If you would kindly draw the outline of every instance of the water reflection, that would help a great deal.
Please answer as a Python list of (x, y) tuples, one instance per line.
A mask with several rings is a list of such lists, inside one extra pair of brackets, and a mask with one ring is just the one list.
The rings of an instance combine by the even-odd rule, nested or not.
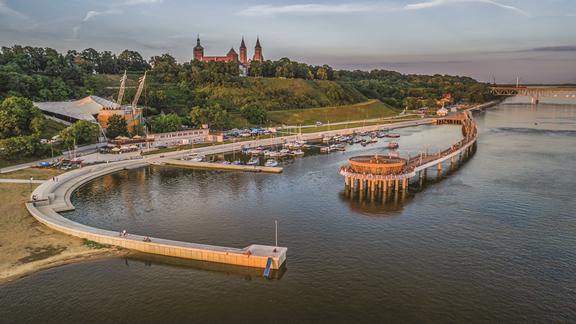
[(133, 266), (134, 262), (138, 265), (142, 264), (149, 267), (157, 265), (162, 266), (167, 266), (186, 270), (199, 271), (231, 276), (238, 276), (243, 277), (248, 281), (253, 279), (268, 280), (281, 280), (287, 270), (286, 262), (278, 269), (271, 269), (268, 277), (263, 276), (264, 269), (219, 263), (165, 256), (136, 252), (129, 255), (123, 258), (126, 266)]
[(431, 167), (429, 172), (422, 171), (422, 177), (417, 176), (410, 179), (407, 186), (406, 190), (402, 190), (400, 181), (399, 183), (400, 189), (395, 191), (395, 184), (388, 187), (386, 191), (381, 188), (376, 188), (373, 192), (369, 187), (362, 190), (342, 184), (343, 188), (338, 193), (338, 197), (341, 202), (347, 205), (350, 211), (367, 216), (382, 217), (394, 217), (402, 213), (404, 207), (410, 204), (415, 198), (419, 194), (449, 178), (459, 171), (465, 164), (473, 158), (477, 150), (477, 145), (473, 145), (469, 154), (462, 154), (461, 157), (454, 157), (454, 163), (444, 162), (441, 170)]

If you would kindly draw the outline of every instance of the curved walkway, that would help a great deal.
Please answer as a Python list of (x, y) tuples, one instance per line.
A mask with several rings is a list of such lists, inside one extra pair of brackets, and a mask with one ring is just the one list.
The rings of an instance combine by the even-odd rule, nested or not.
[[(245, 266), (264, 268), (269, 257), (273, 259), (271, 269), (278, 269), (286, 259), (287, 248), (280, 247), (274, 252), (274, 246), (252, 245), (242, 249), (216, 246), (183, 242), (150, 237), (151, 242), (143, 242), (144, 236), (134, 234), (129, 237), (120, 236), (118, 232), (100, 229), (77, 223), (61, 216), (58, 212), (70, 211), (75, 209), (70, 200), (71, 194), (84, 183), (111, 173), (121, 171), (128, 167), (135, 167), (143, 164), (143, 160), (100, 164), (82, 168), (59, 176), (59, 182), (51, 181), (45, 182), (32, 192), (39, 200), (26, 202), (26, 206), (31, 214), (39, 221), (50, 228), (78, 237), (104, 244), (114, 245), (149, 253), (230, 264)], [(250, 255), (244, 254), (244, 250), (250, 250)]]

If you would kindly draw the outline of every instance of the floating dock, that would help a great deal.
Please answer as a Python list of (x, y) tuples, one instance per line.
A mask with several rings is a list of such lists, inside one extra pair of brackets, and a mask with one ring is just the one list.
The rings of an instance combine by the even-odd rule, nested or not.
[(258, 166), (244, 165), (224, 164), (216, 163), (198, 162), (190, 161), (174, 160), (170, 160), (166, 159), (161, 161), (167, 165), (184, 166), (188, 167), (201, 168), (236, 171), (244, 171), (257, 172), (280, 173), (283, 171), (283, 167), (272, 167)]

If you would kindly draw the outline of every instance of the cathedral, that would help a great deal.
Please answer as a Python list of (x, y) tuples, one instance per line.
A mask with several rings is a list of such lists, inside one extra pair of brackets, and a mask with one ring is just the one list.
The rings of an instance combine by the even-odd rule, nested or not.
[(200, 43), (199, 34), (197, 40), (197, 44), (193, 50), (193, 59), (201, 61), (229, 61), (236, 62), (242, 70), (244, 75), (247, 75), (247, 70), (253, 60), (263, 62), (262, 47), (260, 46), (259, 37), (257, 37), (257, 41), (254, 50), (254, 55), (252, 59), (248, 59), (247, 53), (247, 49), (245, 45), (244, 39), (242, 36), (242, 41), (239, 48), (240, 54), (236, 53), (236, 52), (233, 48), (224, 56), (204, 56), (204, 50)]

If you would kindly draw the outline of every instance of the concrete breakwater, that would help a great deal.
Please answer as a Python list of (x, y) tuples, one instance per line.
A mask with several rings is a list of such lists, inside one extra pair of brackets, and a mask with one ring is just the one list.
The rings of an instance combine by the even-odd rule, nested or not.
[(72, 211), (74, 207), (69, 200), (72, 193), (83, 184), (87, 182), (113, 172), (121, 171), (127, 168), (141, 165), (142, 161), (128, 161), (96, 165), (76, 170), (59, 176), (59, 181), (47, 181), (34, 190), (33, 194), (38, 198), (38, 202), (31, 201), (26, 203), (27, 208), (33, 217), (45, 225), (61, 232), (103, 244), (108, 244), (155, 254), (252, 267), (265, 268), (268, 259), (272, 257), (271, 269), (278, 269), (286, 259), (287, 248), (253, 244), (243, 248), (232, 248), (176, 241), (159, 238), (150, 237), (151, 242), (143, 242), (145, 236), (134, 234), (127, 236), (120, 235), (121, 229), (114, 231), (99, 229), (74, 222), (62, 216), (57, 212)]
[(271, 173), (281, 173), (284, 169), (281, 167), (272, 167), (260, 166), (240, 165), (228, 164), (212, 163), (202, 162), (186, 161), (166, 159), (163, 159), (161, 163), (168, 165), (180, 166), (189, 167), (199, 168), (214, 169), (234, 171), (255, 171)]

